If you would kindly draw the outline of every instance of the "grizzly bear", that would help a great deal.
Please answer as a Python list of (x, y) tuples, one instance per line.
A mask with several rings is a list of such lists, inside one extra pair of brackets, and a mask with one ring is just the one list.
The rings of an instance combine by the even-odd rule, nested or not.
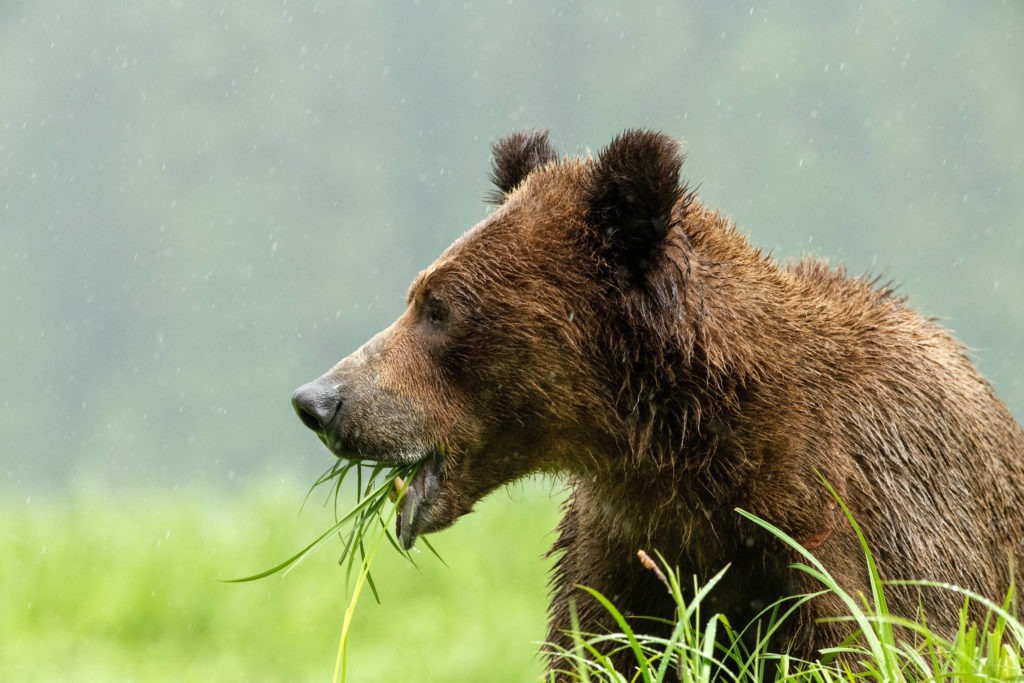
[[(542, 131), (513, 134), (493, 144), (494, 210), (413, 280), (402, 316), (322, 376), (293, 395), (295, 411), (336, 456), (395, 464), (423, 463), (400, 507), (397, 535), (408, 549), (419, 535), (446, 528), (497, 487), (536, 472), (565, 476), (570, 488), (555, 544), (549, 641), (567, 648), (571, 603), (586, 634), (618, 630), (610, 615), (580, 585), (600, 591), (627, 616), (672, 619), (675, 605), (657, 577), (637, 560), (637, 550), (656, 551), (683, 576), (706, 580), (729, 565), (709, 604), (737, 627), (782, 597), (819, 591), (822, 585), (791, 566), (799, 554), (736, 513), (740, 507), (777, 526), (813, 552), (847, 592), (869, 594), (868, 571), (856, 533), (823, 480), (829, 483), (862, 528), (883, 579), (928, 579), (952, 583), (1001, 601), (1024, 554), (1024, 432), (949, 332), (911, 309), (891, 288), (809, 259), (783, 266), (757, 249), (721, 214), (704, 206), (680, 176), (683, 158), (679, 143), (659, 133), (633, 129), (614, 139), (596, 158), (562, 158)], [(803, 604), (779, 633), (775, 646), (809, 659), (850, 635), (838, 598), (826, 593)], [(963, 597), (944, 590), (893, 586), (886, 592), (891, 613), (912, 618), (922, 612), (933, 632), (954, 634)], [(639, 617), (633, 627), (651, 633), (667, 627)], [(568, 668), (556, 653), (549, 663), (553, 670)]]

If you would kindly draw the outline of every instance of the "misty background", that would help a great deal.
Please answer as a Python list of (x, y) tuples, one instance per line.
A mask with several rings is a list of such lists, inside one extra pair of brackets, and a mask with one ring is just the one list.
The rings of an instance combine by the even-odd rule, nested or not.
[(89, 487), (231, 487), (258, 474), (285, 472), (309, 479), (330, 464), (330, 456), (292, 414), (291, 390), (321, 373), (402, 312), (408, 282), (450, 242), (484, 216), (490, 141), (517, 128), (546, 126), (564, 153), (596, 152), (625, 127), (650, 127), (686, 140), (685, 176), (759, 245), (783, 261), (810, 253), (895, 282), (915, 307), (953, 328), (1018, 418), (1024, 417), (1024, 305), (1024, 76), (1024, 3), (788, 3), (766, 7), (730, 2), (617, 3), (297, 2), (288, 0), (93, 2), (4, 0), (0, 9), (0, 489), (38, 495)]

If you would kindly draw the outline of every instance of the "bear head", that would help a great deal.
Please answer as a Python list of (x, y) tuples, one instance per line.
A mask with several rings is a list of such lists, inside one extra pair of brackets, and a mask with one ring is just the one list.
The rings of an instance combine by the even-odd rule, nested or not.
[(390, 465), (422, 463), (399, 510), (399, 538), (408, 549), (419, 535), (447, 527), (493, 489), (534, 472), (586, 473), (617, 466), (609, 454), (629, 450), (622, 423), (634, 419), (638, 393), (657, 389), (631, 384), (631, 376), (653, 377), (656, 373), (635, 368), (665, 351), (651, 345), (683, 349), (689, 337), (682, 265), (688, 263), (690, 240), (685, 227), (694, 195), (679, 181), (683, 156), (677, 141), (657, 133), (633, 129), (616, 138), (594, 158), (560, 158), (544, 132), (516, 133), (493, 144), (494, 211), (461, 237), (412, 282), (402, 316), (321, 377), (297, 389), (292, 400), (299, 417), (337, 457), (364, 459)]

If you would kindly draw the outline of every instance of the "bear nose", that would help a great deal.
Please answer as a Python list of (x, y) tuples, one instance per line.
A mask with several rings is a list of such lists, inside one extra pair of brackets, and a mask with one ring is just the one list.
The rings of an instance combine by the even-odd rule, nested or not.
[(313, 381), (298, 388), (292, 395), (292, 404), (298, 416), (305, 426), (317, 433), (324, 433), (328, 425), (336, 414), (341, 403), (340, 393), (333, 387), (326, 387), (317, 381)]

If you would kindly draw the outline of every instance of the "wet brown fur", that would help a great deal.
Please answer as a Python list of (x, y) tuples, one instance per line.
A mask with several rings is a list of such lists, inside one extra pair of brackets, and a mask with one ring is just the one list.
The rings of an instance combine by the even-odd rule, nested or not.
[[(670, 565), (703, 581), (731, 563), (711, 602), (737, 625), (779, 597), (820, 589), (808, 576), (788, 568), (797, 555), (738, 517), (737, 506), (762, 516), (811, 548), (848, 591), (869, 591), (863, 555), (853, 531), (819, 478), (830, 481), (863, 528), (884, 578), (946, 580), (1000, 601), (1010, 584), (1011, 563), (1024, 562), (1024, 433), (972, 364), (963, 346), (941, 327), (914, 312), (889, 288), (810, 259), (785, 267), (752, 247), (727, 219), (702, 205), (679, 179), (682, 155), (676, 142), (655, 132), (629, 130), (595, 158), (559, 159), (543, 133), (522, 133), (495, 143), (496, 210), (460, 239), (413, 283), (404, 317), (331, 372), (355, 387), (345, 399), (379, 435), (353, 438), (359, 453), (372, 455), (414, 443), (434, 444), (443, 482), (423, 531), (444, 528), (493, 488), (534, 471), (568, 475), (571, 488), (555, 545), (549, 639), (566, 647), (570, 601), (575, 603), (584, 632), (615, 628), (611, 618), (576, 586), (586, 585), (603, 593), (628, 615), (672, 618), (674, 606), (656, 577), (635, 558), (638, 549), (662, 553)], [(806, 658), (846, 637), (848, 626), (821, 620), (844, 613), (836, 598), (827, 595), (804, 604), (776, 645)], [(920, 604), (937, 633), (953, 634), (962, 599), (953, 593), (893, 587), (888, 593), (892, 613), (914, 618)]]

